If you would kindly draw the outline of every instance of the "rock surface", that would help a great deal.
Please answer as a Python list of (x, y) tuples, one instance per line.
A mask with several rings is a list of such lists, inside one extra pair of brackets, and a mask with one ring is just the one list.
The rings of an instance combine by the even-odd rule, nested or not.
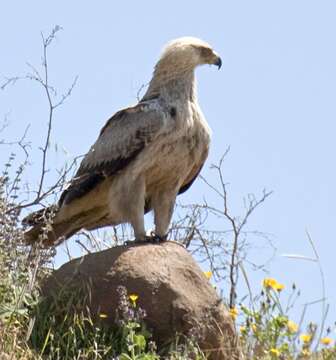
[(201, 336), (200, 346), (202, 350), (209, 353), (209, 359), (222, 360), (239, 359), (234, 325), (227, 309), (223, 304), (214, 289), (192, 257), (184, 247), (174, 242), (166, 242), (161, 244), (152, 244), (119, 246), (97, 253), (93, 253), (66, 263), (49, 278), (45, 284), (43, 291), (45, 295), (57, 294), (64, 285), (74, 287), (84, 283), (89, 284), (90, 298), (88, 305), (92, 314), (103, 313), (107, 315), (106, 321), (114, 322), (118, 302), (117, 287), (121, 285), (125, 286), (129, 294), (134, 293), (139, 295), (137, 302), (139, 306), (146, 310), (147, 314), (145, 321), (153, 332), (154, 338), (159, 345), (168, 342), (178, 333), (187, 335), (191, 328), (198, 328)]

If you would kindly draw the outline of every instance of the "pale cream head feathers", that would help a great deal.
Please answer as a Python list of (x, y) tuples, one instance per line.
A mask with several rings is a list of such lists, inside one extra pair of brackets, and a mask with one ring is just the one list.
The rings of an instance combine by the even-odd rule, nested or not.
[(183, 37), (170, 41), (164, 48), (160, 58), (156, 66), (156, 69), (161, 68), (169, 68), (169, 70), (178, 71), (187, 71), (192, 69), (199, 65), (206, 64), (212, 64), (216, 65), (220, 68), (222, 62), (219, 56), (212, 48), (209, 44), (202, 40), (192, 37)]

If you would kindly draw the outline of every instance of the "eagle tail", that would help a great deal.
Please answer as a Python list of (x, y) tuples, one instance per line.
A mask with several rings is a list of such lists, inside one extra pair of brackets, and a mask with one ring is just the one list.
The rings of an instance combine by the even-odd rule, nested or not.
[(67, 222), (55, 223), (53, 221), (59, 210), (58, 205), (53, 205), (46, 208), (37, 211), (30, 214), (21, 221), (24, 226), (29, 226), (30, 228), (24, 232), (24, 240), (25, 244), (29, 245), (33, 245), (35, 243), (41, 243), (43, 247), (48, 247), (60, 244), (62, 242), (71, 236), (75, 231), (73, 231)]

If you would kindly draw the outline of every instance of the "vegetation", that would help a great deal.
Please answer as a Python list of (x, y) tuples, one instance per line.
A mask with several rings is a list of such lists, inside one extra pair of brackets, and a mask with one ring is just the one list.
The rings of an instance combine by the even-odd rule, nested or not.
[(294, 285), (293, 285), (284, 308), (281, 298), (281, 294), (286, 287), (272, 278), (266, 278), (263, 282), (262, 290), (258, 300), (254, 302), (253, 306), (248, 308), (242, 304), (240, 308), (242, 315), (239, 328), (242, 346), (248, 359), (322, 359), (327, 360), (336, 359), (336, 347), (332, 340), (328, 335), (330, 328), (327, 332), (326, 336), (319, 338), (316, 325), (312, 323), (309, 324), (306, 332), (301, 332), (301, 328), (302, 324), (297, 324), (290, 319), (288, 315), (289, 310), (294, 304), (299, 292)]
[[(68, 289), (57, 300), (46, 302), (39, 294), (39, 287), (42, 281), (50, 272), (47, 266), (52, 255), (41, 249), (29, 250), (22, 246), (22, 232), (16, 215), (8, 212), (8, 202), (4, 197), (7, 179), (2, 178), (0, 195), (0, 271), (2, 275), (0, 285), (0, 359), (94, 359), (151, 360), (163, 358), (174, 359), (206, 359), (197, 345), (197, 336), (177, 337), (175, 342), (162, 349), (158, 349), (145, 325), (146, 311), (137, 306), (138, 294), (128, 294), (125, 288), (120, 287), (119, 291), (120, 299), (117, 311), (118, 324), (114, 327), (105, 325), (106, 315), (102, 313), (95, 317), (87, 311), (76, 312), (79, 298), (81, 303), (86, 296), (85, 288), (82, 294), (75, 293)], [(318, 340), (317, 325), (310, 324), (305, 332), (300, 331), (300, 326), (291, 321), (287, 314), (298, 295), (298, 290), (293, 285), (285, 308), (281, 297), (286, 291), (285, 286), (274, 279), (269, 278), (264, 280), (261, 293), (251, 306), (238, 305), (230, 311), (240, 333), (241, 345), (247, 359), (310, 359), (329, 360), (336, 359), (336, 349), (332, 339), (327, 334)], [(210, 280), (212, 273), (206, 271), (205, 276)], [(316, 341), (321, 345), (317, 348)]]

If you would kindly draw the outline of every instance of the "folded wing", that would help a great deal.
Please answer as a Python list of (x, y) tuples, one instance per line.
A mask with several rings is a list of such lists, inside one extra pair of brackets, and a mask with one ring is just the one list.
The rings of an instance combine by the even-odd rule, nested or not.
[(127, 108), (118, 112), (110, 118), (102, 129), (97, 140), (85, 156), (75, 176), (72, 180), (69, 186), (62, 194), (60, 198), (59, 205), (61, 206), (69, 203), (75, 199), (81, 197), (91, 190), (106, 178), (112, 176), (123, 169), (135, 159), (149, 143), (155, 140), (158, 135), (164, 133), (167, 128), (167, 122), (168, 116), (159, 104), (157, 100), (153, 100), (149, 102), (140, 103), (133, 107)]

